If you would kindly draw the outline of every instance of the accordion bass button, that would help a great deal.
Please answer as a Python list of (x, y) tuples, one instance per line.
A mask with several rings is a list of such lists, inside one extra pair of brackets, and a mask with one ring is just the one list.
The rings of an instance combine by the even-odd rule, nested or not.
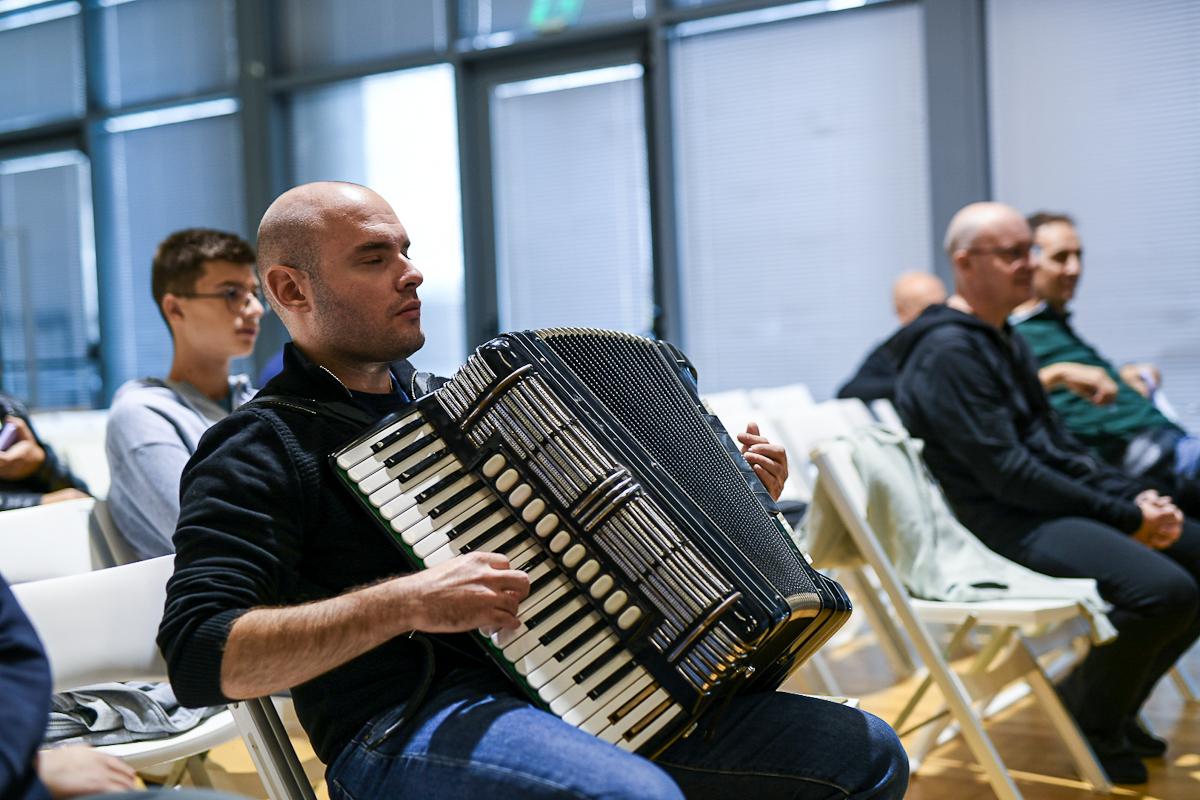
[(527, 484), (524, 483), (516, 487), (509, 496), (509, 501), (513, 506), (518, 508), (526, 504), (532, 496), (533, 492), (532, 488)]
[(498, 453), (488, 458), (484, 463), (482, 470), (484, 476), (490, 479), (496, 477), (507, 464), (506, 458), (502, 455)]
[(605, 601), (603, 607), (605, 612), (611, 615), (614, 614), (623, 607), (628, 599), (628, 595), (623, 590), (617, 590), (610, 595)]
[(519, 479), (518, 473), (514, 470), (508, 469), (501, 474), (496, 478), (495, 483), (496, 488), (501, 492), (507, 492), (516, 484)]
[(522, 509), (521, 516), (527, 523), (531, 523), (542, 515), (545, 510), (546, 506), (545, 502), (541, 499), (535, 498)]
[(592, 585), (589, 591), (592, 597), (598, 599), (607, 594), (614, 587), (614, 581), (612, 577), (608, 575), (601, 575)]
[(631, 606), (621, 613), (617, 620), (617, 627), (623, 630), (629, 629), (642, 615), (641, 609), (636, 606)]
[(557, 529), (559, 522), (559, 518), (554, 514), (549, 514), (540, 520), (535, 527), (535, 532), (539, 537), (544, 538)]
[(568, 549), (564, 554), (562, 558), (563, 565), (568, 568), (573, 568), (581, 562), (586, 555), (587, 551), (581, 544), (575, 544)]
[(571, 541), (570, 535), (564, 531), (560, 531), (550, 540), (549, 547), (552, 552), (557, 553), (562, 552)]
[(590, 559), (581, 566), (576, 574), (577, 579), (581, 582), (585, 583), (589, 582), (598, 574), (600, 567), (599, 562), (594, 559)]

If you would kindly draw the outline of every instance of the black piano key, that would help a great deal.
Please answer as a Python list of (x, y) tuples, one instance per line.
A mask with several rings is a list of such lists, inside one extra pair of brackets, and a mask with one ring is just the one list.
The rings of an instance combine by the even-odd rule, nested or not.
[(399, 474), (397, 477), (403, 484), (411, 481), (446, 458), (447, 454), (447, 450), (443, 448), (436, 451), (430, 454)]
[(574, 676), (575, 683), (581, 683), (585, 681), (605, 666), (614, 657), (624, 650), (619, 642), (613, 642), (599, 655), (590, 663)]
[(632, 660), (617, 668), (611, 674), (595, 686), (592, 690), (588, 692), (588, 697), (594, 700), (598, 699), (611, 689), (623, 678), (635, 669), (638, 665), (636, 660)]
[(542, 609), (536, 614), (525, 622), (527, 629), (532, 630), (551, 616), (577, 596), (574, 593), (568, 590), (555, 600)]
[(561, 662), (574, 655), (581, 647), (590, 642), (593, 637), (607, 629), (607, 623), (603, 620), (598, 620), (567, 644), (554, 655), (555, 660)]
[(561, 576), (561, 573), (552, 569), (530, 583), (530, 595), (540, 590), (550, 582)]
[(423, 503), (450, 486), (453, 483), (463, 476), (464, 472), (462, 469), (456, 469), (435, 482), (427, 489), (417, 494), (415, 499), (417, 503)]
[(513, 524), (513, 519), (505, 519), (494, 524), (486, 530), (479, 534), (472, 537), (470, 541), (463, 544), (459, 548), (461, 553), (471, 552), (479, 545), (488, 540), (506, 528)]
[(450, 497), (445, 499), (431, 510), (429, 516), (435, 519), (450, 511), (469, 497), (477, 492), (481, 484), (477, 482), (472, 483)]
[(581, 621), (589, 614), (594, 612), (590, 606), (585, 604), (584, 606), (571, 614), (544, 634), (539, 637), (540, 644), (546, 645), (565, 633), (576, 624)]
[(494, 547), (492, 551), (506, 556), (515, 546), (521, 543), (529, 538), (526, 532), (519, 528), (517, 531)]
[[(521, 567), (522, 570), (528, 573), (544, 562), (548, 557), (544, 551), (539, 551), (534, 556)], [(533, 590), (533, 585), (531, 582), (531, 594)]]
[(503, 504), (497, 500), (486, 505), (478, 511), (472, 514), (449, 530), (446, 535), (451, 542), (462, 535), (468, 533), (485, 519), (493, 513), (503, 508)]
[(394, 467), (424, 448), (438, 440), (437, 435), (432, 433), (419, 438), (384, 461), (385, 467), (390, 468)]
[(400, 427), (387, 436), (372, 444), (371, 447), (373, 452), (378, 453), (385, 449), (404, 437), (416, 430), (424, 424), (424, 420), (418, 416), (412, 421)]

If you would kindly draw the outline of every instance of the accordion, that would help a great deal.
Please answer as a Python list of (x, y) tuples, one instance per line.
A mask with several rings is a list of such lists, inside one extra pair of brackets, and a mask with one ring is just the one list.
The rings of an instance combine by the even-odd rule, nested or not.
[(850, 604), (839, 584), (809, 568), (767, 493), (718, 421), (702, 408), (688, 361), (670, 345), (614, 331), (566, 328), (505, 334), (480, 347), (446, 384), (384, 420), (331, 457), (336, 471), (416, 568), (429, 567), (467, 551), (500, 552), (531, 578), (530, 595), (520, 604), (518, 630), (475, 635), (496, 663), (540, 706), (581, 729), (628, 750), (652, 757), (693, 728), (698, 716), (720, 699), (750, 687), (772, 691), (849, 618)]

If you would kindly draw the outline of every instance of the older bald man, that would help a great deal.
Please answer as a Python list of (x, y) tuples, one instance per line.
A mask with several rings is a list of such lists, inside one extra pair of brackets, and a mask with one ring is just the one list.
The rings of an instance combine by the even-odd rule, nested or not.
[[(733, 697), (719, 717), (703, 719), (697, 733), (669, 747), (654, 764), (589, 735), (531, 704), (463, 633), (476, 628), (515, 628), (519, 601), (529, 593), (529, 577), (498, 554), (473, 552), (416, 573), (334, 475), (326, 457), (374, 421), (400, 408), (438, 381), (417, 375), (405, 359), (424, 344), (418, 289), (423, 279), (409, 255), (410, 237), (386, 201), (367, 188), (340, 182), (300, 186), (279, 197), (262, 218), (258, 241), (259, 271), (269, 299), (292, 334), (283, 371), (261, 391), (284, 404), (246, 406), (209, 429), (184, 475), (175, 567), (159, 638), (177, 695), (185, 704), (208, 705), (292, 688), (299, 716), (327, 770), (331, 798), (476, 797), (654, 799), (751, 796), (758, 798), (901, 797), (907, 782), (907, 760), (893, 732), (876, 717), (836, 704), (787, 694), (763, 693)], [(785, 468), (779, 448), (759, 441), (750, 446), (765, 470)], [(334, 416), (312, 414), (309, 400), (340, 407)]]
[(890, 348), (900, 368), (895, 404), (908, 430), (925, 441), (925, 458), (960, 520), (996, 551), (1039, 572), (1055, 576), (1096, 578), (1102, 596), (1114, 606), (1109, 616), (1120, 634), (1115, 643), (1094, 649), (1063, 685), (1063, 696), (1113, 781), (1135, 783), (1147, 779), (1140, 756), (1161, 755), (1166, 745), (1135, 725), (1136, 713), (1154, 685), (1200, 634), (1200, 525), (1184, 520), (1178, 508), (1144, 484), (1101, 462), (1067, 432), (1050, 407), (1028, 345), (1009, 325), (1008, 314), (1032, 295), (1031, 232), (1020, 212), (996, 202), (967, 205), (952, 220), (944, 243), (955, 275), (955, 293), (944, 306), (929, 307), (894, 340)]

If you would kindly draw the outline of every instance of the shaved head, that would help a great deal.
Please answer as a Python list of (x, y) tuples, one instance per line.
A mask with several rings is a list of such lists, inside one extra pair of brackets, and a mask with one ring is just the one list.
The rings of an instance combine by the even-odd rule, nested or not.
[(1017, 210), (1005, 204), (994, 202), (977, 202), (966, 206), (956, 213), (949, 223), (944, 241), (944, 249), (952, 261), (955, 252), (972, 248), (981, 234), (985, 232), (994, 222), (1010, 220), (1013, 216), (1025, 219)]
[(927, 272), (912, 271), (904, 273), (898, 277), (893, 286), (893, 301), (897, 317), (902, 325), (907, 325), (929, 306), (942, 303), (946, 300), (947, 294), (944, 284), (937, 276)]

